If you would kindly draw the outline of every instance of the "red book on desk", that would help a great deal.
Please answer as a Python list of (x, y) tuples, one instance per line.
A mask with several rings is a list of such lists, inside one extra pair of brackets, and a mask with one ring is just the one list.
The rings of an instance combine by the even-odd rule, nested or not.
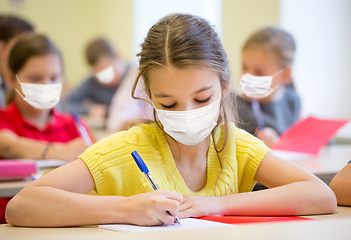
[(313, 219), (296, 216), (279, 216), (273, 217), (253, 216), (209, 216), (207, 217), (202, 217), (198, 219), (219, 222), (229, 224), (233, 224), (235, 225), (253, 223), (272, 222), (288, 221), (307, 220), (315, 220)]
[(309, 117), (305, 119), (298, 122), (292, 126), (285, 132), (280, 136), (280, 139), (277, 143), (273, 148), (274, 149), (281, 150), (304, 153), (315, 155), (317, 155), (322, 147), (328, 143), (342, 126), (348, 122), (348, 120), (338, 120), (320, 119), (312, 117)]
[(32, 175), (33, 174), (37, 172), (37, 166), (35, 162), (26, 162), (18, 160), (1, 160), (0, 158), (0, 180), (9, 180), (22, 179)]

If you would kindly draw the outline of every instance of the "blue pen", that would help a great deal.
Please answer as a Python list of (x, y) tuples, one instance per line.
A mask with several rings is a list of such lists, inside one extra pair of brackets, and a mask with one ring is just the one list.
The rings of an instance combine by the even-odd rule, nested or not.
[(87, 131), (87, 130), (83, 124), (77, 112), (72, 112), (72, 115), (74, 118), (81, 136), (86, 143), (88, 145), (92, 145), (93, 143)]
[[(156, 182), (150, 173), (145, 163), (137, 152), (138, 151), (133, 151), (131, 154), (139, 168), (144, 174), (150, 183), (154, 190), (160, 189)], [(180, 221), (178, 217), (175, 218), (176, 223), (180, 225)]]

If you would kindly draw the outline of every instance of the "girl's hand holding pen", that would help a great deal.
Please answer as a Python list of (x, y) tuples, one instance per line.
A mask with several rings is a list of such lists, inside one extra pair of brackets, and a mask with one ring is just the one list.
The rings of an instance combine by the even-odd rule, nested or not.
[(175, 219), (178, 215), (179, 210), (179, 206), (183, 199), (182, 195), (176, 192), (161, 189), (145, 193), (132, 196), (128, 199), (128, 205), (126, 208), (128, 218), (127, 223), (139, 225), (170, 225), (174, 223)]

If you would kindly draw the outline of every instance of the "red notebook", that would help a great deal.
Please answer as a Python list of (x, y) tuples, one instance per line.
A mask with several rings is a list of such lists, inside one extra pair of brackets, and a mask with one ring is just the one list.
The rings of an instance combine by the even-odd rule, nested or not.
[(243, 216), (209, 216), (207, 217), (202, 217), (198, 219), (219, 222), (229, 224), (233, 224), (235, 225), (253, 223), (272, 222), (288, 221), (309, 220), (315, 220), (313, 219), (296, 216), (281, 216), (273, 217)]
[(292, 126), (285, 132), (280, 136), (280, 139), (277, 143), (273, 148), (274, 149), (281, 150), (304, 153), (315, 155), (319, 153), (320, 149), (330, 141), (339, 129), (350, 120), (340, 120), (320, 119), (312, 117), (309, 117), (305, 119), (298, 122)]
[(37, 166), (35, 162), (31, 162), (16, 160), (1, 160), (0, 158), (0, 180), (11, 180), (22, 179), (28, 177), (37, 172)]

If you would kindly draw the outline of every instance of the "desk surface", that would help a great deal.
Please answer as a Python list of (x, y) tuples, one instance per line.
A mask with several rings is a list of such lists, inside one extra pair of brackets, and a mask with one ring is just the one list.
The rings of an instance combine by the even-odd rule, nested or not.
[[(14, 196), (27, 185), (33, 181), (32, 177), (28, 177), (22, 180), (4, 181), (0, 181), (0, 197), (12, 197)], [(53, 169), (54, 168), (44, 168), (39, 170), (38, 174), (43, 174)]]
[(294, 160), (293, 162), (303, 168), (313, 173), (322, 180), (329, 185), (331, 180), (337, 172), (338, 172), (344, 167), (345, 167), (348, 162), (351, 158), (351, 144), (337, 144), (335, 145), (331, 145), (326, 147), (322, 149), (318, 156), (313, 157), (309, 157), (305, 159)]
[(341, 170), (348, 162), (351, 158), (351, 144), (337, 144), (335, 145), (331, 145), (323, 148), (318, 156), (312, 157), (306, 157), (305, 159), (301, 159), (293, 161), (295, 163), (309, 171), (315, 174), (320, 174), (335, 173)]
[(176, 240), (195, 239), (209, 240), (220, 239), (268, 239), (272, 240), (277, 239), (334, 239), (350, 239), (351, 213), (351, 208), (347, 207), (338, 207), (337, 212), (329, 215), (325, 215), (307, 216), (318, 220), (314, 221), (299, 221), (267, 223), (260, 223), (248, 224), (226, 228), (209, 229), (201, 230), (184, 230), (175, 232), (171, 231), (164, 232), (144, 233), (121, 233), (97, 228), (97, 226), (62, 228), (28, 228), (14, 227), (10, 225), (0, 225), (0, 233), (1, 239), (33, 239), (37, 240), (42, 239), (73, 239), (78, 240), (82, 239), (86, 240), (109, 239), (131, 239), (155, 240), (162, 239)]

